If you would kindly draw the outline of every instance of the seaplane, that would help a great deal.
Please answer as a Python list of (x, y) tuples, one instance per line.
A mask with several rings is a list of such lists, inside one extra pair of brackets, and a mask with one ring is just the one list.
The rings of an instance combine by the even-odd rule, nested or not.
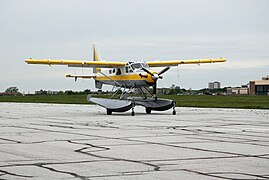
[[(158, 98), (157, 93), (157, 82), (159, 79), (163, 79), (163, 74), (168, 71), (171, 67), (186, 64), (197, 64), (199, 65), (203, 63), (218, 63), (227, 61), (223, 58), (215, 59), (198, 59), (182, 60), (150, 61), (131, 61), (127, 62), (121, 61), (107, 61), (101, 60), (95, 45), (93, 47), (93, 61), (85, 60), (75, 60), (53, 59), (34, 59), (30, 58), (25, 60), (26, 63), (31, 64), (56, 65), (66, 65), (69, 67), (93, 68), (93, 74), (81, 75), (66, 74), (66, 78), (74, 78), (76, 82), (78, 78), (87, 79), (94, 79), (96, 88), (101, 90), (104, 84), (113, 86), (112, 91), (113, 93), (107, 98), (94, 97), (91, 95), (87, 95), (87, 101), (94, 103), (106, 109), (107, 115), (111, 115), (114, 112), (125, 112), (131, 110), (131, 115), (135, 116), (134, 107), (137, 105), (144, 106), (147, 114), (149, 114), (153, 111), (164, 111), (172, 109), (172, 114), (176, 115), (175, 107), (176, 103), (174, 100)], [(151, 68), (162, 67), (164, 68), (157, 72)], [(139, 96), (134, 96), (132, 95), (135, 90)], [(119, 97), (115, 96), (119, 94), (121, 95)]]

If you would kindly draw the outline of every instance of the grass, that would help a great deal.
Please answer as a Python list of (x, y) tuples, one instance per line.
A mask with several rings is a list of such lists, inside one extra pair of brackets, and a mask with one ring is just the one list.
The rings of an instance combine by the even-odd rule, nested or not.
[(220, 108), (233, 108), (254, 109), (269, 109), (269, 96), (209, 96), (205, 95), (201, 96), (181, 96), (171, 95), (166, 95), (161, 97), (176, 100), (177, 106), (182, 107), (201, 107)]
[[(171, 95), (161, 95), (158, 97), (175, 100), (178, 107), (198, 107), (221, 108), (233, 108), (254, 109), (269, 109), (269, 96), (207, 96), (205, 95), (201, 96), (181, 95), (183, 96)], [(86, 95), (29, 95), (25, 96), (0, 96), (0, 102), (15, 102), (36, 103), (48, 103), (71, 104), (90, 104), (86, 99)]]
[(89, 104), (89, 103), (86, 99), (86, 95), (27, 95), (25, 96), (0, 96), (0, 102), (15, 102), (34, 103), (51, 103), (68, 104)]

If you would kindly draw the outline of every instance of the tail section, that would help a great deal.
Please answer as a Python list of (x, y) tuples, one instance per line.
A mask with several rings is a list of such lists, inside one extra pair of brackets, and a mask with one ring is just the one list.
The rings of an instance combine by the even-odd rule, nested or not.
[[(93, 49), (93, 61), (99, 61), (100, 59), (97, 52), (96, 46), (94, 44)], [(93, 68), (93, 73), (97, 73), (101, 71), (101, 68)]]
[[(100, 59), (97, 52), (96, 46), (94, 44), (93, 49), (93, 61), (99, 61)], [(98, 89), (102, 89), (102, 85), (104, 85), (99, 81), (95, 80), (95, 87)], [(93, 69), (93, 73), (97, 74), (97, 73), (101, 72), (101, 68), (96, 68), (98, 67), (94, 68)]]

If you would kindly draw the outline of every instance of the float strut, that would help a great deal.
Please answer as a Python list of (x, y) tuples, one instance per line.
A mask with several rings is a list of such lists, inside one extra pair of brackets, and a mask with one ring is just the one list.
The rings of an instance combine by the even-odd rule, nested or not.
[(175, 115), (176, 115), (175, 107), (176, 103), (174, 100), (173, 105), (173, 110), (172, 114)]
[(136, 103), (132, 102), (132, 110), (131, 115), (134, 116), (135, 115), (134, 108), (135, 104)]

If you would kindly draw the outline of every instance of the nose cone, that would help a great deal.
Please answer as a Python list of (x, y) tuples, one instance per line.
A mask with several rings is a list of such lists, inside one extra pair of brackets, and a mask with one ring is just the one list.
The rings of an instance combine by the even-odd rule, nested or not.
[(155, 81), (160, 77), (156, 74), (153, 74), (153, 76), (151, 76), (154, 81)]

